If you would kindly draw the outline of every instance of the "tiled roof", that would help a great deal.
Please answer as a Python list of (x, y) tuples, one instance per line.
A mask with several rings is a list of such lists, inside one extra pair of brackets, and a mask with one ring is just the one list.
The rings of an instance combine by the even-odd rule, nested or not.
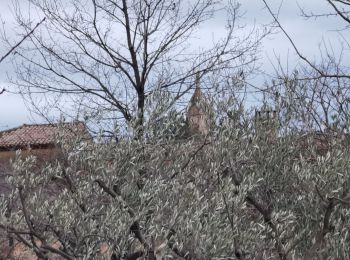
[[(8, 130), (0, 132), (0, 149), (9, 149), (29, 146), (54, 145), (56, 141), (57, 135), (60, 128), (59, 124), (36, 124), (30, 125), (24, 124), (24, 125)], [(66, 123), (62, 124), (63, 128), (70, 130), (63, 133), (68, 136), (72, 136), (77, 133), (86, 135), (87, 133), (86, 127), (84, 123), (80, 122), (76, 122), (72, 123)]]

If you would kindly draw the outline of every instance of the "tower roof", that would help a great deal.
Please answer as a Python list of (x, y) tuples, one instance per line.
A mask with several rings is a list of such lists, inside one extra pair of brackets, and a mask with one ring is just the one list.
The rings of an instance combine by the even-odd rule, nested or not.
[(187, 122), (188, 130), (190, 135), (207, 135), (209, 131), (209, 115), (207, 111), (202, 92), (200, 86), (200, 77), (199, 73), (196, 74), (195, 85), (195, 90), (191, 98), (188, 109), (187, 114)]
[(202, 92), (200, 86), (200, 77), (199, 73), (196, 74), (195, 85), (195, 90), (192, 96), (190, 101), (190, 105), (192, 105), (198, 102), (202, 97)]

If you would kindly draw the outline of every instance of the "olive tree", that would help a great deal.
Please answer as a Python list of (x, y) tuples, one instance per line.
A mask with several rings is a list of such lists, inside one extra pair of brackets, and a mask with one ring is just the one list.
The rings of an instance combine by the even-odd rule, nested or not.
[(349, 120), (350, 116), (349, 103), (349, 87), (348, 89), (349, 80), (345, 78), (322, 77), (318, 77), (316, 73), (311, 67), (299, 67), (289, 74), (285, 73), (278, 73), (277, 78), (266, 85), (270, 92), (267, 97), (271, 106), (278, 107), (280, 114), (280, 124), (298, 131), (318, 131), (336, 134), (349, 133)]
[(320, 155), (314, 143), (306, 140), (294, 133), (274, 139), (259, 130), (248, 115), (242, 113), (240, 125), (228, 118), (206, 137), (182, 139), (174, 138), (147, 140), (121, 140), (117, 143), (82, 143), (79, 139), (61, 142), (63, 153), (61, 160), (39, 168), (32, 157), (22, 158), (19, 153), (13, 165), (14, 174), (8, 181), (16, 188), (9, 197), (1, 201), (2, 208), (12, 205), (12, 212), (1, 211), (0, 228), (17, 243), (24, 244), (39, 258), (48, 259), (58, 256), (64, 259), (312, 259), (346, 259), (349, 254), (350, 201), (349, 184), (349, 147), (344, 143), (347, 139), (331, 140), (336, 144)]

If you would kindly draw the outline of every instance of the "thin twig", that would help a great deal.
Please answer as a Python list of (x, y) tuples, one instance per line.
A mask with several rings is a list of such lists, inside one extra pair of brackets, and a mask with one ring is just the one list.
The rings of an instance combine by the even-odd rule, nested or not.
[(32, 30), (23, 37), (21, 41), (20, 41), (15, 45), (1, 58), (0, 59), (0, 63), (8, 56), (20, 45), (32, 34), (33, 34), (36, 29), (46, 20), (46, 17), (44, 18), (39, 22), (36, 25)]

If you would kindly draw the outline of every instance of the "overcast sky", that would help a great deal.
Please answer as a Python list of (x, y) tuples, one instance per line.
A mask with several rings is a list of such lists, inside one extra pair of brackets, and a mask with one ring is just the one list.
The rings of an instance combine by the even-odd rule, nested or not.
[[(329, 18), (316, 20), (306, 20), (300, 17), (300, 11), (298, 5), (314, 13), (323, 13), (330, 9), (324, 0), (309, 0), (303, 1), (285, 0), (280, 11), (280, 21), (286, 30), (295, 41), (296, 44), (304, 54), (312, 59), (319, 56), (318, 46), (322, 38), (326, 42), (333, 45), (336, 51), (338, 49), (339, 29), (343, 29), (346, 25), (339, 19)], [(22, 100), (20, 96), (5, 93), (0, 96), (0, 130), (17, 126), (26, 123), (43, 122), (43, 119), (31, 115)], [(273, 34), (263, 42), (262, 49), (260, 56), (263, 69), (268, 73), (272, 73), (272, 65), (270, 61), (275, 62), (275, 55), (279, 56), (284, 63), (289, 62), (292, 67), (295, 63), (296, 57), (294, 51), (284, 35), (280, 34)], [(242, 4), (241, 10), (246, 13), (241, 20), (241, 23), (247, 24), (247, 30), (253, 26), (260, 26), (273, 20), (264, 7), (262, 0), (241, 0)], [(0, 13), (1, 19), (5, 22), (4, 27), (9, 35), (13, 35), (15, 29), (11, 8), (11, 0), (0, 0)], [(219, 15), (202, 27), (200, 34), (203, 38), (209, 35), (219, 34), (225, 24), (225, 19)], [(10, 62), (11, 57), (5, 62), (0, 65), (0, 87), (9, 88), (7, 77), (12, 71)], [(268, 1), (275, 10), (279, 7), (280, 0), (272, 0)], [(8, 50), (4, 46), (0, 44), (0, 57)], [(346, 38), (350, 36), (346, 30), (341, 32)], [(264, 79), (259, 77), (262, 85)], [(26, 0), (20, 0), (23, 4)]]

